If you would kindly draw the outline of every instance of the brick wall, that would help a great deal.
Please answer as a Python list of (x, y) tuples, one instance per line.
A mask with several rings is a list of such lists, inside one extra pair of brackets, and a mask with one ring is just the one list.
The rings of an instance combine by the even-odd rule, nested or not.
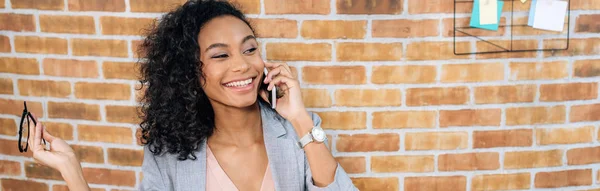
[[(600, 190), (600, 102), (598, 83), (600, 79), (600, 0), (571, 0), (571, 41), (569, 51), (456, 56), (452, 52), (453, 0), (238, 0), (259, 32), (263, 55), (268, 60), (289, 62), (302, 84), (305, 103), (310, 109), (319, 113), (330, 136), (333, 153), (361, 190), (500, 190), (521, 189)], [(31, 152), (20, 154), (17, 148), (17, 127), (24, 100), (54, 134), (69, 141), (81, 159), (86, 178), (95, 190), (135, 190), (141, 179), (142, 148), (137, 144), (135, 111), (136, 101), (136, 46), (141, 38), (141, 29), (181, 0), (0, 0), (0, 125), (0, 190), (68, 190), (58, 172), (32, 163)], [(550, 47), (561, 42), (553, 38), (558, 34), (522, 28), (514, 28), (515, 46), (539, 48)], [(530, 3), (522, 4), (516, 1), (514, 19), (506, 11), (501, 23), (525, 24)], [(506, 44), (511, 30), (501, 29), (497, 33), (483, 32), (479, 34)], [(460, 41), (457, 49), (486, 50), (479, 42)], [(471, 7), (457, 7), (459, 25), (466, 25)]]

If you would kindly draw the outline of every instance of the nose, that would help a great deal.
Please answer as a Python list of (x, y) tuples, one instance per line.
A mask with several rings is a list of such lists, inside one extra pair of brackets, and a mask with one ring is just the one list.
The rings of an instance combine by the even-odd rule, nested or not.
[(250, 68), (250, 64), (247, 60), (242, 57), (244, 56), (235, 56), (234, 60), (233, 58), (232, 61), (232, 70), (235, 72), (245, 72)]

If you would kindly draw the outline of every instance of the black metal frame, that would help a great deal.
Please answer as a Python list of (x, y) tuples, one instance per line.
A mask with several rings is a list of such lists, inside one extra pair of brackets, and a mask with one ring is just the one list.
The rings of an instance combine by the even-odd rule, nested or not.
[[(513, 27), (530, 27), (527, 25), (513, 25), (514, 17), (514, 2), (516, 1), (520, 3), (520, 0), (497, 0), (500, 1), (511, 1), (511, 20), (510, 25), (500, 25), (497, 27), (505, 27), (509, 26), (511, 31), (510, 34), (510, 49), (507, 49), (501, 46), (491, 42), (483, 39), (477, 36), (472, 35), (459, 29), (467, 29), (476, 28), (471, 26), (463, 27), (456, 27), (456, 8), (457, 3), (473, 3), (475, 0), (454, 0), (454, 10), (453, 25), (454, 29), (453, 31), (454, 35), (453, 40), (453, 49), (455, 55), (485, 54), (496, 53), (521, 52), (547, 51), (557, 51), (568, 50), (569, 46), (570, 38), (570, 0), (566, 0), (568, 4), (567, 11), (567, 29), (566, 48), (562, 49), (533, 49), (517, 50), (513, 50)], [(457, 31), (466, 35), (479, 39), (479, 40), (487, 43), (502, 49), (505, 51), (494, 51), (478, 52), (456, 53), (456, 33)]]

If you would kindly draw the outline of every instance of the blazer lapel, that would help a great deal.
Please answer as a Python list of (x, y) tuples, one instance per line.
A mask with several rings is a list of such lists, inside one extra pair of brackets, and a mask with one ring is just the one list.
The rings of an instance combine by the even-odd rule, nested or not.
[(264, 139), (270, 167), (271, 169), (276, 190), (299, 190), (302, 186), (300, 181), (304, 178), (298, 174), (302, 168), (298, 168), (304, 165), (298, 162), (297, 156), (299, 155), (299, 151), (294, 141), (285, 137), (286, 131), (281, 121), (277, 119), (278, 117), (274, 110), (270, 110), (270, 106), (261, 103), (261, 113)]
[(177, 185), (174, 185), (176, 191), (189, 191), (206, 190), (206, 138), (200, 145), (200, 149), (195, 154), (198, 159), (195, 160), (176, 161), (176, 168), (177, 174), (176, 181)]

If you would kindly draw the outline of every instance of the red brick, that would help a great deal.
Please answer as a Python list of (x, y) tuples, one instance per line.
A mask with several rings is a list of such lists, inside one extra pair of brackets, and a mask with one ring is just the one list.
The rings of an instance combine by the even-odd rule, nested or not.
[(314, 0), (265, 0), (263, 1), (265, 9), (264, 12), (266, 14), (313, 14), (324, 15), (330, 13), (330, 1)]
[(116, 12), (124, 12), (125, 10), (125, 1), (123, 0), (69, 0), (68, 6), (68, 10), (71, 11), (95, 11)]
[(7, 73), (11, 73), (29, 75), (39, 75), (40, 73), (39, 66), (37, 60), (34, 58), (16, 58), (4, 57), (0, 57), (0, 72)]
[(335, 91), (334, 95), (335, 101), (335, 106), (346, 106), (350, 107), (363, 106), (401, 106), (401, 91), (397, 89), (340, 89)]
[[(29, 9), (48, 10), (64, 10), (64, 1), (62, 0), (10, 0), (12, 9)], [(0, 2), (0, 3), (4, 4), (4, 0)]]
[(572, 122), (593, 121), (600, 121), (600, 115), (597, 114), (600, 113), (600, 104), (591, 104), (589, 105), (577, 105), (571, 106), (571, 110), (569, 114), (570, 116), (569, 118), (571, 123)]
[[(343, 42), (339, 43), (336, 43), (336, 60), (339, 61), (387, 61), (400, 60), (402, 57), (402, 43), (370, 43), (348, 42)], [(358, 51), (361, 54), (357, 54)]]
[(566, 152), (567, 157), (568, 165), (582, 165), (600, 163), (600, 146), (595, 147), (578, 148), (570, 149)]
[(123, 17), (103, 16), (105, 17), (100, 17), (100, 21), (101, 33), (105, 35), (144, 35), (145, 31), (156, 19), (150, 18), (127, 18)]
[(374, 112), (372, 122), (373, 120), (373, 128), (376, 129), (401, 128), (435, 128), (436, 112), (434, 111), (387, 111), (385, 112)]
[(323, 108), (330, 107), (332, 104), (332, 100), (329, 91), (326, 89), (315, 89), (303, 88), (302, 91), (301, 89), (302, 93), (303, 102), (306, 107), (313, 108)]
[(376, 1), (354, 0), (336, 0), (336, 9), (338, 14), (370, 14), (368, 15), (377, 14), (400, 14), (403, 9), (403, 0), (386, 0)]
[(139, 76), (138, 71), (138, 66), (136, 63), (132, 62), (104, 62), (102, 65), (104, 78), (109, 79), (120, 79), (137, 80)]
[(34, 16), (32, 15), (27, 14), (9, 13), (0, 13), (0, 30), (5, 30), (19, 32), (25, 31), (32, 32), (36, 30), (36, 26)]
[(8, 36), (4, 36), (0, 35), (0, 52), (11, 52), (11, 49), (10, 40)]
[(97, 83), (81, 82), (77, 82), (74, 87), (75, 91), (75, 97), (81, 99), (89, 99), (112, 100), (127, 100), (131, 98), (131, 87), (129, 84), (111, 83)]
[(100, 126), (92, 125), (78, 125), (78, 136), (79, 140), (83, 141), (98, 142), (104, 142), (122, 144), (133, 144), (132, 135), (132, 131), (130, 128), (122, 127)]
[(98, 66), (95, 61), (91, 60), (64, 59), (45, 58), (43, 61), (43, 66), (44, 74), (52, 76), (72, 77), (83, 78), (96, 78), (99, 76), (98, 71)]
[[(507, 108), (505, 112), (506, 112), (506, 125), (520, 125), (543, 124), (548, 124), (561, 123), (565, 122), (566, 110), (564, 106), (553, 106), (549, 107), (539, 106), (537, 107), (523, 107)], [(573, 114), (573, 111), (570, 112)]]
[(576, 77), (595, 77), (600, 76), (600, 59), (598, 60), (576, 60), (573, 65), (573, 76)]
[(561, 166), (563, 162), (562, 159), (563, 155), (563, 151), (558, 149), (552, 150), (530, 151), (520, 151), (506, 152), (504, 158), (504, 169), (518, 169), (531, 168), (552, 167)]
[(365, 37), (367, 25), (367, 21), (358, 21), (328, 20), (307, 20), (302, 22), (300, 33), (304, 39), (361, 39)]
[(550, 62), (510, 62), (510, 80), (542, 80), (559, 79), (563, 79), (568, 77), (568, 71), (567, 69), (568, 61), (554, 61)]
[(572, 127), (562, 128), (536, 128), (536, 139), (538, 145), (561, 144), (567, 144), (584, 143), (593, 142), (594, 126), (587, 126), (585, 127), (580, 127), (576, 128)]
[(598, 83), (571, 83), (567, 84), (544, 84), (540, 85), (540, 101), (560, 101), (581, 100), (585, 100), (596, 99), (598, 96)]
[[(406, 60), (443, 60), (460, 59), (464, 59), (468, 58), (468, 55), (464, 55), (458, 56), (454, 54), (454, 45), (452, 41), (448, 42), (414, 42), (407, 45)], [(467, 42), (456, 42), (456, 53), (471, 52), (470, 48), (470, 44)], [(427, 50), (429, 51), (422, 51)]]
[(63, 178), (60, 172), (60, 171), (57, 170), (47, 166), (27, 161), (25, 163), (24, 161), (25, 171), (25, 175), (29, 178), (35, 178), (53, 180), (63, 180)]
[(434, 191), (462, 191), (466, 190), (466, 183), (467, 181), (465, 176), (455, 175), (457, 176), (436, 176), (406, 177), (404, 179), (404, 190), (409, 191), (419, 191), (423, 190)]
[(406, 105), (411, 106), (441, 105), (457, 105), (466, 104), (469, 100), (469, 89), (465, 87), (449, 87), (445, 88), (439, 87), (433, 88), (411, 88), (406, 90)]
[(64, 140), (73, 140), (73, 127), (72, 125), (68, 123), (52, 122), (44, 122), (45, 129), (52, 135), (56, 137), (58, 137)]
[(186, 2), (186, 0), (129, 0), (131, 13), (132, 12), (167, 12)]
[(397, 172), (433, 172), (435, 167), (434, 159), (434, 155), (392, 155), (388, 156), (371, 156), (371, 171), (376, 173)]
[(94, 146), (75, 145), (71, 145), (79, 161), (83, 162), (92, 163), (98, 163), (103, 164), (104, 162), (104, 152), (102, 147)]
[(346, 172), (351, 174), (358, 173), (362, 173), (366, 172), (366, 161), (365, 157), (335, 157), (336, 160), (342, 167)]
[(534, 182), (535, 184), (535, 188), (555, 188), (571, 186), (576, 186), (591, 185), (593, 181), (592, 176), (592, 169), (575, 169), (573, 170), (567, 170), (548, 172), (539, 172), (535, 174), (535, 178)]
[(0, 78), (0, 94), (13, 94), (13, 80), (9, 78)]
[(467, 132), (407, 132), (405, 135), (405, 140), (404, 142), (406, 150), (444, 150), (463, 149), (467, 148), (468, 144), (468, 136)]
[(4, 135), (15, 136), (16, 136), (18, 132), (18, 128), (17, 123), (21, 122), (20, 121), (16, 121), (12, 119), (6, 118), (0, 118), (0, 126), (4, 128), (0, 128), (0, 134)]
[[(441, 0), (404, 0), (408, 2), (408, 10), (409, 14), (425, 14), (430, 13), (434, 14), (441, 13), (454, 13), (454, 5), (453, 1)], [(473, 3), (458, 3), (456, 6), (456, 13), (466, 13), (472, 11)]]
[(441, 82), (480, 82), (499, 81), (504, 80), (504, 64), (500, 63), (479, 63), (475, 64), (451, 64), (443, 65), (441, 71)]
[(329, 112), (318, 112), (317, 114), (321, 117), (322, 121), (321, 127), (325, 129), (350, 130), (365, 129), (367, 125), (366, 124), (366, 112), (339, 112), (331, 111)]
[(506, 147), (521, 147), (532, 146), (533, 138), (533, 131), (530, 129), (512, 129), (510, 130), (501, 130), (481, 131), (477, 131), (473, 132), (473, 148), (483, 148)]
[(15, 36), (14, 40), (15, 50), (17, 52), (27, 53), (50, 54), (68, 54), (68, 48), (67, 39), (51, 37), (24, 36)]
[(537, 89), (536, 85), (526, 85), (504, 86), (484, 86), (474, 87), (475, 104), (483, 104), (506, 103), (515, 103), (532, 102), (534, 101)]
[(421, 20), (396, 19), (392, 20), (372, 20), (372, 37), (387, 37), (398, 38), (421, 37), (438, 36), (439, 34), (438, 30), (439, 20), (431, 19)]
[[(576, 39), (570, 38), (568, 46), (568, 50), (552, 51), (548, 51), (544, 52), (544, 57), (563, 57), (570, 56), (591, 55), (600, 55), (600, 49), (597, 48), (597, 45), (600, 44), (600, 38), (596, 38)], [(566, 39), (545, 39), (543, 43), (544, 45), (543, 49), (565, 49), (567, 46)]]
[(1, 186), (0, 184), (0, 189), (5, 191), (9, 191), (26, 190), (36, 191), (41, 190), (39, 191), (44, 191), (49, 189), (48, 185), (45, 183), (40, 182), (32, 180), (24, 180), (8, 178), (1, 178), (3, 179), (0, 179)]
[(459, 126), (499, 126), (500, 124), (502, 111), (499, 109), (463, 109), (459, 110), (444, 110), (440, 111), (440, 118), (440, 127)]
[[(489, 40), (490, 43), (479, 41), (478, 40), (476, 44), (477, 52), (493, 52), (511, 50), (511, 40)], [(495, 59), (502, 58), (506, 59), (513, 58), (534, 58), (537, 56), (537, 52), (533, 51), (528, 52), (515, 52), (505, 53), (483, 54), (479, 54), (475, 57), (478, 59)], [(533, 50), (538, 49), (538, 40), (512, 40), (512, 51), (521, 50)], [(503, 48), (496, 47), (498, 46)], [(489, 44), (491, 43), (495, 45)]]
[[(454, 22), (455, 22), (454, 18), (447, 18), (442, 20), (443, 29), (442, 30), (442, 35), (445, 37), (454, 37), (456, 34), (456, 37), (469, 37), (466, 33), (471, 35), (480, 37), (499, 36), (503, 36), (505, 33), (507, 27), (498, 27), (498, 31), (489, 30), (485, 30), (477, 28), (472, 28), (469, 26), (471, 18), (456, 18), (456, 25), (457, 31), (454, 30)], [(505, 25), (507, 17), (501, 17), (500, 25)], [(462, 3), (461, 7), (468, 3)], [(515, 30), (520, 27), (514, 27), (513, 30)], [(466, 26), (468, 28), (462, 28)]]
[(20, 162), (4, 160), (0, 160), (0, 173), (4, 175), (18, 176), (21, 175), (21, 164)]
[(284, 19), (279, 19), (247, 18), (253, 27), (258, 38), (296, 38), (298, 35), (298, 26), (296, 20)]
[(143, 150), (122, 149), (118, 148), (108, 148), (107, 151), (108, 161), (110, 164), (122, 166), (141, 166), (144, 158)]
[(595, 1), (583, 0), (572, 0), (570, 6), (571, 10), (599, 10), (600, 8), (600, 2)]
[(379, 84), (391, 84), (412, 83), (416, 84), (427, 83), (431, 83), (435, 82), (436, 78), (437, 71), (436, 66), (428, 65), (420, 66), (422, 65), (413, 65), (393, 66), (384, 65), (380, 66), (373, 66), (372, 71), (371, 79), (372, 83)]
[(331, 44), (325, 43), (266, 43), (267, 59), (270, 60), (293, 61), (331, 61)]
[(376, 177), (378, 178), (372, 177), (352, 177), (351, 180), (353, 184), (357, 189), (362, 190), (367, 190), (388, 191), (395, 191), (399, 190), (399, 181), (397, 177)]
[(127, 41), (121, 40), (92, 39), (71, 39), (71, 46), (73, 55), (78, 56), (96, 56), (117, 57), (128, 57), (128, 52)]
[(472, 179), (471, 185), (471, 189), (474, 191), (501, 190), (524, 189), (529, 189), (530, 187), (531, 177), (529, 173), (515, 173), (513, 174), (487, 174), (475, 175)]
[[(16, 116), (19, 118), (22, 116), (22, 112), (24, 105), (24, 100), (6, 99), (0, 98), (0, 114), (8, 114)], [(43, 117), (42, 103), (41, 102), (31, 101), (27, 101), (27, 109), (37, 117), (39, 118)], [(19, 109), (14, 109), (17, 108)]]
[(126, 186), (133, 187), (136, 183), (136, 178), (135, 171), (125, 170), (108, 169), (98, 168), (83, 168), (83, 175), (87, 182), (93, 184), (103, 184), (119, 186)]
[(471, 171), (478, 170), (492, 170), (499, 169), (499, 153), (493, 152), (482, 152), (478, 153), (467, 153), (447, 154), (443, 154), (439, 155), (438, 162), (438, 167), (439, 171), (463, 171), (467, 170)]
[(59, 33), (89, 34), (95, 34), (96, 32), (94, 20), (93, 16), (76, 16), (54, 15), (40, 15), (39, 17), (41, 30), (42, 32)]
[(259, 14), (261, 11), (261, 5), (260, 0), (230, 0), (231, 3), (239, 9), (245, 14)]
[(81, 103), (59, 102), (56, 102), (48, 101), (48, 112), (50, 118), (61, 118), (74, 119), (91, 120), (100, 121), (100, 111), (98, 105), (94, 105)]
[(71, 84), (67, 81), (62, 81), (40, 80), (24, 80), (22, 79), (17, 81), (20, 95), (28, 96), (47, 97), (56, 97), (65, 98), (71, 95)]
[(134, 123), (137, 124), (141, 122), (141, 120), (138, 115), (139, 113), (138, 109), (140, 109), (136, 106), (123, 106), (107, 105), (106, 108), (106, 120), (110, 122), (130, 123)]
[(0, 147), (0, 154), (5, 155), (17, 156), (26, 157), (32, 157), (32, 153), (30, 150), (31, 146), (28, 148), (28, 152), (21, 153), (18, 148), (18, 140), (12, 140), (0, 139), (0, 144), (3, 145), (12, 145), (10, 146), (6, 146)]
[(366, 84), (366, 71), (365, 66), (306, 66), (302, 68), (302, 79), (304, 83), (311, 84), (346, 84), (350, 85), (361, 84)]
[(347, 135), (341, 134), (337, 136), (336, 143), (336, 150), (339, 152), (360, 152), (383, 151), (398, 151), (400, 146), (400, 135), (393, 133), (383, 133), (379, 134), (361, 134)]
[(579, 15), (577, 18), (576, 23), (575, 32), (580, 33), (600, 33), (600, 21), (599, 23), (600, 18), (600, 14), (588, 14), (586, 15)]

